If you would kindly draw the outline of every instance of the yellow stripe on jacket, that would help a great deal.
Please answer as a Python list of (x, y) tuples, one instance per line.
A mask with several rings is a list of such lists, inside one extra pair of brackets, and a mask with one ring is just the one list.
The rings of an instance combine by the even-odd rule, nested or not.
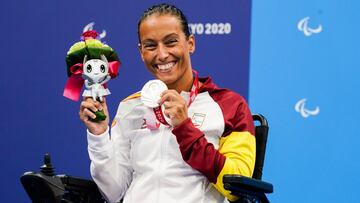
[(123, 100), (121, 101), (123, 102), (133, 99), (137, 98), (141, 96), (141, 93), (139, 92), (137, 92), (127, 97)]
[(220, 139), (219, 152), (225, 156), (226, 158), (224, 165), (217, 178), (216, 184), (213, 184), (218, 191), (231, 201), (237, 200), (236, 196), (230, 194), (230, 191), (224, 189), (223, 182), (223, 176), (227, 174), (232, 174), (245, 176), (250, 177), (252, 176), (255, 164), (256, 145), (255, 136), (250, 133), (246, 131), (247, 132), (233, 132), (227, 136)]

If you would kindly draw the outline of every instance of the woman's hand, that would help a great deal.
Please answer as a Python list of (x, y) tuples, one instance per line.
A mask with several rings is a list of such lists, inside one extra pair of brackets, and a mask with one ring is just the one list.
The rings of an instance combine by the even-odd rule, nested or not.
[[(99, 135), (103, 133), (107, 130), (109, 123), (109, 115), (106, 103), (106, 100), (104, 96), (103, 98), (103, 102), (94, 101), (91, 97), (87, 97), (81, 102), (79, 114), (80, 120), (82, 120), (90, 132), (95, 135)], [(92, 119), (96, 118), (96, 116), (93, 112), (99, 111), (103, 110), (106, 116), (106, 119), (102, 121), (96, 122), (91, 121), (90, 119)]]
[(160, 105), (163, 105), (164, 109), (164, 115), (171, 119), (171, 123), (173, 127), (175, 127), (180, 124), (185, 120), (188, 118), (187, 109), (187, 103), (177, 91), (172, 89), (170, 90), (165, 90), (160, 96), (161, 98), (159, 102)]

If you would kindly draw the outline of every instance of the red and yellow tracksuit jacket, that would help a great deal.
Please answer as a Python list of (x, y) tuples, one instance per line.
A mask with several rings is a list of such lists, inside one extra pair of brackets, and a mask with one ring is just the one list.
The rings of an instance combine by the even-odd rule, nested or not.
[[(183, 202), (188, 203), (218, 203), (223, 202), (225, 197), (233, 201), (237, 199), (223, 188), (222, 177), (226, 174), (239, 174), (245, 176), (252, 176), (255, 163), (255, 146), (254, 127), (252, 116), (244, 99), (239, 95), (229, 90), (219, 88), (208, 78), (200, 78), (202, 85), (197, 96), (188, 109), (189, 118), (177, 127), (173, 128), (161, 125), (159, 129), (153, 130), (148, 129), (144, 120), (144, 115), (149, 109), (142, 104), (139, 93), (133, 95), (121, 102), (111, 128), (111, 132), (107, 131), (103, 135), (95, 136), (88, 132), (88, 149), (91, 162), (91, 175), (109, 202), (116, 202), (123, 198), (124, 203), (136, 203), (140, 202), (161, 203)], [(183, 91), (181, 94), (185, 100), (189, 101), (189, 93)]]

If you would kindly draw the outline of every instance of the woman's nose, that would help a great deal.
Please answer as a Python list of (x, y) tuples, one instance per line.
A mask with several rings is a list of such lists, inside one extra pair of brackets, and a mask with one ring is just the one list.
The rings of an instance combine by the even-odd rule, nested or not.
[(157, 53), (158, 51), (158, 59), (162, 61), (166, 60), (169, 55), (168, 49), (164, 46), (163, 45), (159, 45), (158, 48)]

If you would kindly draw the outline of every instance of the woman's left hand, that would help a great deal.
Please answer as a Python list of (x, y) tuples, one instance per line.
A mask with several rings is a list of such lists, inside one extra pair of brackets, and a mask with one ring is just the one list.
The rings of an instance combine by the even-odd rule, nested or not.
[(164, 109), (164, 115), (171, 119), (171, 123), (173, 127), (175, 127), (180, 124), (185, 120), (188, 118), (187, 110), (187, 104), (183, 97), (175, 90), (170, 89), (172, 90), (166, 90), (162, 92), (160, 96), (161, 98), (159, 102), (160, 105), (163, 105)]

